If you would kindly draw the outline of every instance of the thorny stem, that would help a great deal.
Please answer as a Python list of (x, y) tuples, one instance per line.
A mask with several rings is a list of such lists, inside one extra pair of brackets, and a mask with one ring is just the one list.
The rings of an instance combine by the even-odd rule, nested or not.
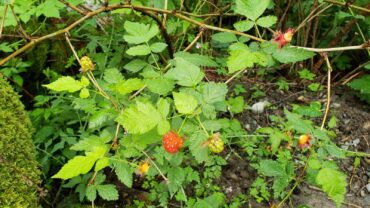
[(339, 47), (329, 48), (312, 48), (306, 47), (294, 46), (290, 46), (293, 47), (301, 49), (308, 51), (317, 52), (329, 52), (340, 51), (353, 50), (366, 49), (370, 48), (370, 47), (366, 42), (365, 44), (352, 46)]
[(327, 117), (329, 111), (331, 98), (331, 74), (332, 70), (333, 70), (331, 65), (327, 54), (324, 54), (324, 57), (326, 61), (328, 69), (327, 68), (328, 73), (327, 88), (327, 102), (324, 117), (322, 121), (321, 128), (321, 130), (323, 130)]
[(1, 21), (0, 30), (0, 37), (1, 39), (3, 28), (4, 28), (5, 20), (7, 12), (8, 4), (5, 4), (3, 16)]
[(166, 177), (156, 164), (144, 150), (141, 150), (141, 151), (145, 156), (146, 154), (146, 156), (151, 162), (155, 167), (162, 177), (167, 183), (167, 184), (170, 183), (169, 179)]
[(347, 6), (349, 7), (363, 12), (370, 13), (370, 10), (366, 8), (358, 6), (351, 4), (347, 5), (347, 4), (343, 2), (339, 2), (334, 0), (323, 0), (326, 2), (342, 6), (346, 7)]
[(285, 201), (289, 198), (295, 189), (299, 184), (303, 178), (305, 172), (308, 166), (308, 157), (307, 160), (303, 169), (301, 173), (298, 177), (295, 183), (291, 189), (281, 202), (277, 205), (278, 208), (282, 206), (284, 202)]

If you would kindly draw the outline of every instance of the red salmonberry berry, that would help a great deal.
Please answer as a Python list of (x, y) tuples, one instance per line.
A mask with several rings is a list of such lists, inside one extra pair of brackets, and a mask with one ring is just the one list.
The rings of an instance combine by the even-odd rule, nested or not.
[(183, 145), (183, 138), (182, 138), (174, 131), (170, 131), (164, 135), (162, 141), (163, 146), (167, 152), (173, 154), (179, 151), (179, 150)]

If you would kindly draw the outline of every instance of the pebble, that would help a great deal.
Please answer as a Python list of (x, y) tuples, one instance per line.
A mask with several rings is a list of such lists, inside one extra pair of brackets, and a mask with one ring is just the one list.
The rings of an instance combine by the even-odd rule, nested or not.
[(341, 104), (339, 103), (332, 103), (331, 107), (334, 108), (340, 108), (341, 106)]
[(360, 143), (360, 139), (356, 139), (352, 141), (352, 143), (355, 147), (356, 146)]
[(366, 195), (365, 191), (363, 190), (360, 191), (360, 196), (363, 197), (367, 196)]
[(255, 113), (258, 114), (263, 112), (265, 108), (269, 103), (268, 101), (260, 101), (262, 102), (258, 102), (254, 104), (250, 107), (250, 110)]
[(245, 124), (244, 127), (246, 130), (251, 131), (251, 125), (249, 124)]
[(366, 188), (369, 193), (370, 193), (370, 183), (366, 185)]

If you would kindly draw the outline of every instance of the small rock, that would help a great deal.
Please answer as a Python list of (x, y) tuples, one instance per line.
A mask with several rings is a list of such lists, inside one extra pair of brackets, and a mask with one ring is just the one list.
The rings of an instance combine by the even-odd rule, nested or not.
[(366, 195), (365, 191), (363, 190), (360, 191), (360, 196), (363, 197), (367, 196)]
[(370, 183), (366, 185), (366, 188), (369, 193), (370, 193)]
[(341, 145), (341, 148), (345, 150), (348, 150), (348, 146), (346, 145)]
[(356, 146), (360, 143), (360, 139), (356, 139), (352, 141), (352, 143), (355, 147)]
[(234, 192), (233, 191), (233, 190), (232, 186), (230, 186), (226, 188), (225, 191), (226, 194)]
[(333, 108), (340, 108), (341, 106), (341, 104), (339, 103), (332, 103), (331, 106)]
[(244, 127), (246, 130), (251, 131), (251, 125), (249, 124), (245, 124)]
[(234, 173), (230, 173), (229, 175), (231, 179), (235, 180), (239, 180), (239, 177)]
[(262, 102), (258, 102), (254, 104), (250, 107), (250, 110), (252, 110), (252, 112), (257, 113), (257, 114), (262, 113), (267, 105), (270, 104), (268, 101), (260, 101)]
[[(343, 122), (346, 126), (350, 121), (350, 119), (347, 119), (343, 120)], [(345, 114), (344, 113), (344, 115), (345, 115)]]

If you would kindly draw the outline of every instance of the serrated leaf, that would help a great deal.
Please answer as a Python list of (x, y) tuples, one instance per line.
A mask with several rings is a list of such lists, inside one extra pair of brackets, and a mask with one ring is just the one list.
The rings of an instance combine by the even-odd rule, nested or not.
[(52, 176), (52, 178), (58, 178), (66, 180), (67, 179), (72, 178), (81, 174), (85, 174), (89, 172), (92, 168), (94, 164), (97, 159), (94, 155), (90, 156), (76, 156), (67, 162), (61, 169), (58, 173)]
[(226, 95), (228, 91), (227, 85), (224, 83), (206, 82), (208, 83), (203, 84), (199, 86), (199, 91), (202, 95), (203, 99), (205, 102), (205, 103), (212, 104), (220, 102), (224, 102), (225, 100)]
[(141, 45), (133, 46), (129, 48), (126, 52), (128, 55), (135, 56), (142, 56), (147, 55), (151, 53), (151, 51), (150, 47), (144, 44)]
[(274, 180), (273, 187), (272, 187), (274, 191), (274, 198), (278, 198), (289, 184), (289, 177), (287, 175), (283, 176), (275, 177)]
[(228, 57), (227, 64), (229, 72), (229, 73), (233, 73), (240, 70), (248, 68), (253, 67), (255, 63), (264, 66), (267, 64), (267, 57), (261, 52), (252, 52), (247, 46), (240, 43), (236, 43), (230, 46), (230, 56)]
[(116, 68), (107, 68), (109, 69), (105, 69), (104, 74), (104, 75), (103, 79), (108, 83), (112, 84), (117, 83), (123, 80), (124, 78), (121, 72)]
[(89, 90), (87, 88), (83, 88), (80, 92), (79, 97), (83, 99), (85, 99), (89, 97), (90, 95)]
[(157, 127), (157, 130), (159, 135), (163, 135), (170, 131), (171, 129), (171, 127), (169, 121), (165, 120), (161, 120), (163, 121), (160, 121)]
[(236, 42), (237, 40), (237, 38), (235, 34), (227, 32), (218, 32), (220, 33), (216, 33), (212, 35), (212, 40), (215, 41), (222, 43), (229, 43)]
[(370, 94), (370, 75), (365, 75), (357, 79), (355, 79), (349, 83), (347, 85), (356, 90), (358, 90), (362, 93), (366, 94)]
[(122, 95), (125, 95), (137, 90), (141, 89), (144, 85), (143, 81), (137, 78), (133, 78), (131, 79), (125, 80), (120, 82), (115, 85), (116, 89), (117, 92)]
[(244, 20), (234, 23), (234, 25), (232, 25), (236, 28), (235, 29), (241, 32), (245, 32), (250, 30), (254, 25), (254, 23), (252, 21), (248, 20)]
[(172, 195), (178, 191), (181, 187), (182, 184), (185, 180), (185, 174), (180, 167), (174, 167), (170, 169), (169, 169), (167, 174), (168, 180), (171, 182), (168, 184), (168, 188), (171, 194)]
[(115, 172), (117, 176), (118, 179), (124, 184), (128, 187), (131, 188), (133, 183), (133, 172), (130, 167), (129, 167), (127, 163), (119, 161), (115, 163)]
[(285, 176), (286, 174), (285, 170), (277, 161), (269, 160), (261, 160), (259, 164), (259, 169), (263, 175), (268, 176)]
[(344, 200), (344, 196), (346, 192), (346, 189), (347, 183), (345, 174), (336, 170), (329, 168), (324, 168), (319, 171), (319, 172), (316, 177), (316, 183), (320, 185), (321, 185), (323, 191), (336, 203), (337, 207), (339, 207)]
[(165, 77), (176, 80), (178, 85), (190, 87), (197, 85), (203, 78), (205, 73), (201, 71), (199, 67), (187, 61), (182, 58), (175, 58), (176, 66), (176, 67), (168, 71), (165, 75)]
[(200, 163), (210, 160), (209, 159), (209, 150), (207, 145), (204, 145), (204, 142), (206, 142), (208, 138), (201, 129), (197, 131), (193, 131), (195, 132), (189, 137), (189, 147), (190, 151), (199, 164)]
[(95, 186), (93, 185), (88, 185), (86, 189), (86, 198), (90, 201), (95, 201), (97, 195), (97, 191)]
[(124, 66), (124, 70), (125, 69), (129, 71), (134, 72), (134, 73), (139, 71), (143, 69), (144, 67), (148, 65), (147, 62), (144, 61), (140, 59), (135, 59), (131, 61)]
[(284, 110), (285, 115), (289, 123), (292, 125), (293, 129), (302, 134), (304, 134), (311, 133), (314, 129), (311, 122), (307, 120), (303, 120), (300, 115), (293, 113), (289, 112), (288, 110)]
[(191, 95), (182, 92), (176, 93), (178, 92), (173, 92), (173, 96), (176, 110), (180, 113), (183, 114), (192, 114), (196, 108), (198, 104), (197, 100)]
[(159, 33), (159, 30), (157, 25), (153, 24), (152, 26), (140, 23), (127, 21), (123, 24), (125, 29), (128, 34), (124, 35), (124, 40), (129, 43), (134, 44), (138, 44), (147, 42)]
[(107, 121), (112, 117), (112, 115), (109, 110), (105, 109), (102, 110), (96, 111), (95, 111), (92, 115), (89, 120), (89, 127), (90, 129), (95, 128), (101, 127), (103, 123), (104, 124)]
[(174, 54), (175, 58), (181, 58), (197, 66), (201, 66), (216, 67), (218, 66), (217, 62), (214, 61), (212, 57), (204, 55), (194, 53), (190, 53), (181, 51)]
[(167, 44), (162, 42), (157, 42), (150, 45), (150, 47), (151, 51), (155, 53), (159, 53), (163, 51), (167, 46)]
[(256, 22), (258, 26), (259, 24), (259, 26), (267, 28), (273, 26), (277, 21), (277, 17), (275, 16), (265, 16), (260, 18), (256, 21)]
[(243, 15), (254, 21), (263, 14), (265, 10), (266, 10), (270, 3), (270, 0), (236, 0), (235, 3), (236, 3), (235, 12), (239, 14)]
[(118, 192), (115, 186), (111, 184), (106, 184), (108, 185), (97, 185), (96, 188), (100, 197), (105, 200), (109, 201), (118, 200), (119, 197)]
[(108, 167), (110, 163), (109, 162), (109, 158), (107, 157), (102, 157), (104, 158), (99, 158), (101, 159), (97, 160), (94, 170), (96, 172), (97, 172), (105, 168), (106, 167)]
[(157, 107), (158, 111), (161, 115), (163, 119), (166, 119), (167, 115), (168, 116), (170, 108), (170, 105), (166, 99), (162, 98), (160, 98), (157, 103)]
[(286, 46), (282, 48), (277, 50), (273, 53), (273, 57), (277, 60), (282, 63), (292, 63), (305, 60), (313, 57), (316, 54), (313, 52), (309, 51), (293, 47)]
[(229, 106), (231, 112), (236, 114), (239, 113), (243, 112), (244, 108), (244, 100), (243, 96), (238, 96), (234, 98), (230, 98), (227, 102)]
[(60, 92), (61, 91), (75, 92), (80, 90), (80, 89), (84, 87), (82, 83), (81, 85), (81, 82), (76, 80), (73, 78), (69, 76), (62, 76), (55, 81), (49, 84), (43, 86), (49, 89)]
[(160, 76), (160, 77), (152, 79), (148, 79), (144, 80), (145, 83), (150, 91), (157, 94), (161, 95), (165, 95), (172, 91), (173, 90), (175, 86), (175, 82), (172, 80), (165, 78), (167, 77)]
[(161, 120), (161, 116), (155, 107), (150, 103), (145, 103), (138, 101), (136, 104), (129, 107), (122, 114), (117, 117), (116, 121), (122, 125), (129, 133), (136, 134), (142, 134), (147, 132), (154, 128), (159, 122)]

